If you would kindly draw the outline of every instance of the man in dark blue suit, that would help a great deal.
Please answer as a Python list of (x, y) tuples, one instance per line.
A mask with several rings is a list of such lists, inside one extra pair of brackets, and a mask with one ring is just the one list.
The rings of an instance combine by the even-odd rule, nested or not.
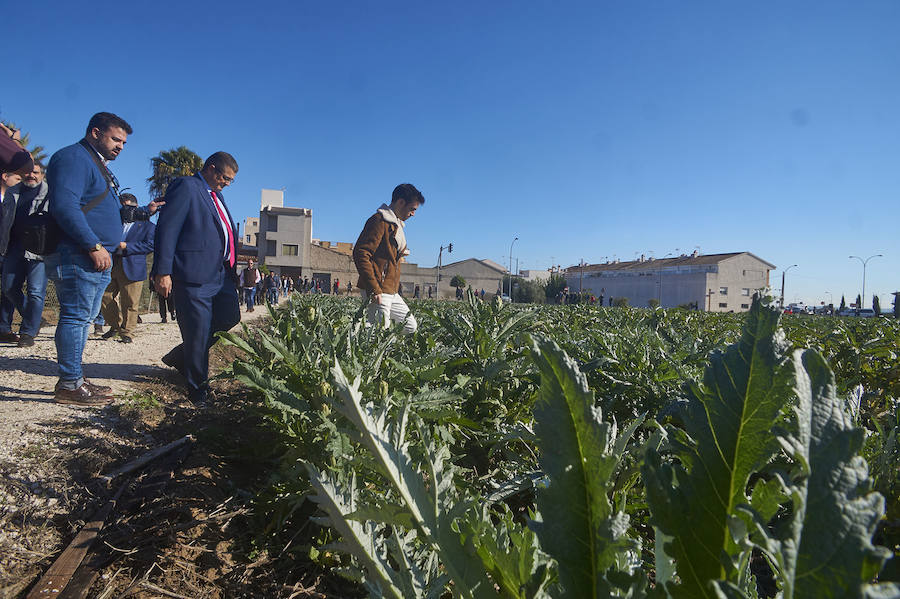
[(131, 193), (121, 193), (120, 197), (123, 228), (123, 237), (112, 256), (111, 281), (103, 295), (101, 309), (105, 322), (112, 328), (102, 336), (106, 340), (118, 335), (120, 342), (132, 343), (138, 317), (138, 308), (143, 288), (143, 284), (147, 276), (147, 255), (153, 252), (155, 225), (147, 220), (149, 214), (138, 209), (137, 198)]
[(178, 178), (169, 185), (156, 229), (153, 279), (160, 296), (173, 297), (183, 342), (162, 358), (164, 363), (177, 369), (185, 376), (190, 400), (196, 404), (204, 404), (208, 395), (208, 350), (215, 340), (214, 333), (228, 330), (241, 320), (237, 293), (236, 254), (236, 227), (222, 197), (222, 190), (232, 182), (238, 170), (237, 161), (227, 152), (217, 152), (208, 158), (200, 172), (193, 176)]

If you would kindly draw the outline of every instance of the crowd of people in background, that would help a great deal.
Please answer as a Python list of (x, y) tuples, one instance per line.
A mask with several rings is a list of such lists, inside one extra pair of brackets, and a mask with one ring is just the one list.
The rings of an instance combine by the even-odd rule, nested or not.
[[(98, 407), (112, 402), (111, 387), (92, 383), (82, 371), (82, 358), (91, 330), (105, 340), (134, 343), (145, 280), (151, 279), (162, 322), (176, 321), (183, 340), (160, 360), (184, 375), (189, 400), (200, 406), (211, 397), (208, 382), (208, 353), (217, 332), (228, 330), (240, 321), (240, 305), (250, 312), (263, 301), (276, 304), (292, 292), (315, 294), (353, 294), (353, 283), (342, 284), (338, 278), (288, 276), (262, 268), (252, 261), (238, 275), (236, 229), (222, 192), (235, 179), (239, 165), (228, 152), (217, 152), (207, 158), (199, 172), (173, 179), (162, 196), (141, 207), (135, 194), (126, 193), (110, 169), (134, 130), (123, 118), (104, 111), (91, 116), (82, 139), (55, 152), (46, 166), (21, 145), (18, 133), (4, 126), (0, 132), (0, 313), (0, 341), (30, 347), (40, 329), (48, 279), (54, 282), (59, 309), (55, 337), (58, 371), (53, 400), (61, 404)], [(401, 323), (408, 334), (418, 327), (399, 290), (399, 259), (408, 252), (402, 228), (425, 199), (411, 183), (395, 187), (390, 205), (383, 204), (367, 222), (353, 251), (363, 297), (369, 304), (369, 322), (387, 325), (391, 321)], [(14, 311), (22, 315), (18, 334), (12, 331)], [(148, 274), (148, 254), (155, 256)], [(158, 224), (149, 220), (159, 210)]]
[(264, 272), (252, 259), (242, 271), (239, 277), (240, 285), (243, 291), (240, 297), (240, 303), (247, 312), (253, 312), (256, 307), (268, 302), (272, 304), (277, 304), (292, 293), (309, 294), (350, 294), (353, 290), (352, 282), (342, 287), (338, 277), (329, 285), (326, 280), (316, 277), (311, 279), (307, 276), (292, 276), (275, 272)]

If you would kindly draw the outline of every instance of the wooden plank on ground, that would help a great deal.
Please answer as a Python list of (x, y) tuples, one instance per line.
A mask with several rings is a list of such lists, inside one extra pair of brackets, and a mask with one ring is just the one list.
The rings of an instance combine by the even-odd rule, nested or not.
[(118, 490), (113, 498), (109, 500), (79, 532), (73, 540), (42, 577), (27, 596), (26, 599), (42, 599), (50, 597), (59, 597), (74, 573), (79, 566), (110, 515), (123, 491), (130, 481), (126, 481)]

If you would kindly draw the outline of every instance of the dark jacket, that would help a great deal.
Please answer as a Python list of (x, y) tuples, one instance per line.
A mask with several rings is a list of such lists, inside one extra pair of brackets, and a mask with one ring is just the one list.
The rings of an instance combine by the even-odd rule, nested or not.
[(353, 259), (359, 274), (358, 287), (372, 294), (378, 294), (383, 293), (394, 294), (398, 292), (400, 280), (399, 253), (395, 236), (397, 225), (386, 221), (377, 211), (366, 223), (354, 247), (353, 254)]
[(17, 202), (18, 191), (21, 184), (8, 188), (0, 204), (0, 256), (5, 256), (8, 247), (12, 227), (15, 217)]
[(61, 243), (69, 243), (87, 252), (99, 242), (112, 254), (122, 238), (122, 223), (120, 215), (120, 202), (115, 192), (111, 189), (99, 204), (85, 214), (81, 208), (107, 189), (107, 182), (89, 153), (94, 150), (77, 143), (61, 149), (52, 155), (47, 171), (47, 182), (49, 186), (49, 210), (62, 231)]
[(126, 247), (122, 252), (121, 258), (116, 258), (122, 260), (124, 274), (130, 281), (142, 281), (147, 278), (147, 255), (153, 252), (154, 244), (155, 225), (148, 221), (135, 221), (124, 236)]
[[(219, 216), (209, 192), (209, 186), (199, 173), (193, 176), (178, 178), (169, 185), (164, 199), (166, 203), (161, 209), (156, 229), (154, 245), (155, 256), (152, 275), (171, 275), (174, 280), (194, 284), (215, 283), (221, 275), (221, 269), (225, 268), (223, 261), (225, 242)], [(237, 229), (221, 194), (216, 193), (225, 208), (226, 216), (236, 236)], [(224, 273), (237, 284), (237, 274), (233, 267)]]
[[(39, 186), (31, 188), (21, 183), (8, 189), (0, 208), (0, 256), (5, 256), (11, 245), (21, 244), (23, 224), (26, 220), (27, 216), (43, 205), (44, 210), (47, 206), (48, 185), (44, 180)], [(41, 258), (26, 252), (26, 258), (39, 259)]]

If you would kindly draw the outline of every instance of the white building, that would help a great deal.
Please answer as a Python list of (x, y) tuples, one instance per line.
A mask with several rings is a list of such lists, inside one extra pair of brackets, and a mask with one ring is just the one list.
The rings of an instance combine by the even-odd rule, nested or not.
[(777, 267), (749, 252), (702, 255), (696, 253), (673, 258), (656, 259), (652, 258), (626, 262), (612, 262), (571, 266), (563, 271), (571, 293), (582, 291), (603, 299), (607, 306), (612, 298), (627, 298), (629, 306), (646, 307), (655, 299), (663, 308), (690, 304), (701, 310), (717, 312), (739, 312), (749, 310), (753, 293), (769, 288), (769, 273)]

